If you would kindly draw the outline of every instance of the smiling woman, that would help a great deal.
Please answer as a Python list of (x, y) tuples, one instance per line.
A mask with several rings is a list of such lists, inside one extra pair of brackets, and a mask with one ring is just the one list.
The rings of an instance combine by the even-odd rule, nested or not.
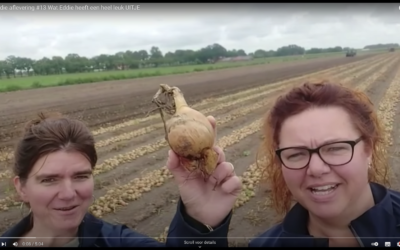
[[(191, 194), (188, 190), (195, 189), (188, 184), (182, 192), (176, 215), (171, 224), (166, 245), (151, 238), (133, 231), (124, 225), (114, 225), (101, 220), (87, 212), (93, 201), (94, 183), (92, 172), (97, 164), (97, 156), (94, 139), (90, 131), (82, 122), (64, 117), (59, 114), (52, 114), (48, 115), (40, 114), (39, 118), (31, 122), (26, 126), (26, 130), (15, 151), (14, 178), (14, 185), (23, 203), (31, 209), (30, 214), (2, 235), (3, 242), (11, 246), (17, 240), (18, 245), (54, 247), (66, 246), (85, 247), (154, 247), (171, 246), (176, 247), (183, 246), (185, 242), (196, 237), (201, 238), (205, 241), (210, 237), (217, 237), (216, 246), (222, 247), (227, 246), (227, 233), (231, 216), (231, 210), (235, 198), (230, 194), (231, 202), (226, 202), (226, 209), (218, 216), (208, 213), (207, 209), (198, 212), (198, 202), (205, 203), (201, 200), (196, 203), (192, 198), (195, 192), (203, 189), (203, 194), (196, 197), (209, 200), (212, 193), (204, 190), (206, 186), (212, 186), (202, 181)], [(219, 164), (219, 174), (225, 179), (224, 170), (229, 164)], [(169, 167), (180, 166), (179, 161), (172, 162), (169, 158)], [(212, 208), (216, 204), (208, 202), (208, 206)], [(222, 193), (218, 191), (212, 195)], [(190, 205), (187, 201), (190, 196)], [(232, 170), (228, 168), (225, 172)]]
[[(72, 151), (73, 147), (67, 145), (63, 151), (55, 151), (39, 158), (33, 166), (31, 173), (32, 178), (25, 178), (26, 171), (22, 171), (14, 179), (14, 183), (22, 200), (29, 204), (31, 210), (35, 215), (35, 228), (41, 229), (39, 232), (41, 237), (50, 236), (58, 231), (74, 229), (74, 227), (80, 223), (80, 219), (83, 218), (92, 201), (92, 196), (94, 184), (92, 176), (92, 172), (91, 165), (88, 159), (92, 159), (96, 156), (91, 154), (88, 158), (76, 151)], [(36, 233), (33, 229), (27, 236)]]
[[(400, 219), (400, 193), (386, 188), (388, 167), (384, 141), (385, 135), (372, 103), (365, 94), (340, 85), (327, 82), (307, 83), (292, 90), (278, 99), (265, 120), (263, 131), (265, 135), (262, 151), (267, 160), (264, 166), (268, 183), (271, 185), (271, 202), (278, 213), (285, 216), (282, 222), (273, 227), (251, 242), (250, 246), (264, 247), (277, 246), (318, 247), (339, 246), (370, 246), (372, 242), (390, 241), (389, 237), (400, 237), (398, 226)], [(289, 237), (300, 238), (299, 240), (284, 240)], [(293, 200), (297, 202), (292, 207)]]

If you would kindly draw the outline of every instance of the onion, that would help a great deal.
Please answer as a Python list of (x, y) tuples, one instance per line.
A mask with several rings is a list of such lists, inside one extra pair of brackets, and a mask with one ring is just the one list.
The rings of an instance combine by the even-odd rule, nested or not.
[[(157, 106), (164, 124), (166, 139), (171, 149), (180, 157), (183, 167), (192, 172), (198, 170), (206, 180), (214, 171), (216, 167), (218, 159), (218, 153), (213, 149), (215, 137), (214, 129), (207, 117), (198, 111), (190, 107), (187, 103), (181, 91), (178, 87), (171, 87), (165, 84), (160, 84), (160, 88), (152, 99)], [(172, 117), (165, 121), (163, 111)], [(163, 101), (163, 96), (167, 100)]]

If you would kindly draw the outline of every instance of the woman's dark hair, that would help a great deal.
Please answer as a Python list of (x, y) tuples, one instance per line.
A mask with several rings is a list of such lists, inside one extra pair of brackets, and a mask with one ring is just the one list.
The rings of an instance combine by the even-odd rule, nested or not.
[(88, 127), (83, 122), (65, 117), (60, 113), (39, 113), (38, 118), (31, 121), (25, 126), (25, 130), (21, 139), (18, 143), (14, 152), (15, 163), (13, 169), (14, 174), (19, 177), (22, 182), (27, 179), (33, 167), (37, 160), (46, 155), (61, 150), (79, 152), (87, 158), (91, 165), (92, 169), (95, 167), (97, 160), (97, 155), (95, 147), (95, 142), (92, 134)]

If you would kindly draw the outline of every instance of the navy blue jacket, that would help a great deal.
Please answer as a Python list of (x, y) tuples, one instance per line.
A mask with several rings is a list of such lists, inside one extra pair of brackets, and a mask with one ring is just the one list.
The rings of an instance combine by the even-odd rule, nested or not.
[[(356, 219), (351, 222), (350, 228), (362, 247), (374, 247), (373, 243), (377, 242), (379, 246), (384, 247), (386, 242), (391, 242), (391, 247), (397, 247), (397, 244), (400, 240), (400, 193), (386, 188), (376, 183), (371, 183), (370, 185), (375, 202), (375, 206), (370, 209)], [(297, 202), (285, 217), (282, 223), (276, 225), (253, 240), (249, 243), (249, 247), (328, 247), (329, 243), (328, 239), (322, 238), (315, 238), (309, 234), (307, 227), (308, 221), (308, 211)]]
[[(168, 236), (166, 243), (159, 242), (154, 239), (136, 232), (124, 225), (113, 225), (97, 218), (88, 213), (84, 218), (78, 230), (79, 242), (79, 247), (200, 247), (228, 247), (227, 235), (232, 214), (232, 211), (222, 223), (211, 232), (202, 224), (189, 217), (186, 213), (183, 205), (180, 199), (178, 206), (177, 211), (170, 225)], [(8, 237), (20, 237), (29, 229), (30, 219), (28, 215), (18, 223), (3, 234), (1, 241), (6, 244), (6, 247), (11, 247), (17, 239)], [(190, 244), (193, 240), (196, 244)]]

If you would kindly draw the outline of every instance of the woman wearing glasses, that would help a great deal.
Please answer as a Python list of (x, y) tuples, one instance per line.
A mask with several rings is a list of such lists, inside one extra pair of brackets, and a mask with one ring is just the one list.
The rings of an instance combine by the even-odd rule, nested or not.
[(251, 242), (250, 247), (315, 247), (357, 246), (366, 247), (378, 245), (383, 246), (387, 241), (395, 246), (400, 236), (400, 193), (386, 188), (388, 182), (386, 157), (384, 143), (384, 131), (371, 102), (365, 94), (339, 85), (324, 82), (315, 84), (308, 83), (294, 89), (278, 99), (268, 115), (264, 125), (265, 138), (262, 151), (267, 160), (258, 159), (266, 171), (267, 180), (271, 187), (271, 201), (276, 211), (285, 218)]

